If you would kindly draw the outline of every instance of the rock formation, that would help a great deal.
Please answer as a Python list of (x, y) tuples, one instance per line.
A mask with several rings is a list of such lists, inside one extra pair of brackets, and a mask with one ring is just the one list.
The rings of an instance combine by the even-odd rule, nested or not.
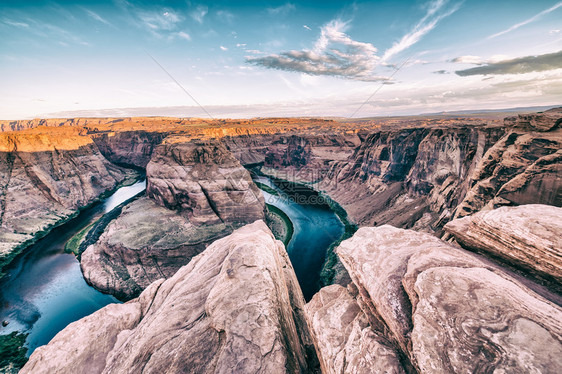
[(444, 228), (464, 247), (501, 258), (508, 264), (520, 266), (529, 272), (548, 278), (554, 278), (558, 283), (562, 283), (562, 208), (544, 205), (529, 204), (515, 207), (502, 207), (494, 210), (481, 212), (449, 222)]
[(104, 193), (114, 189), (120, 182), (135, 174), (112, 164), (105, 159), (89, 136), (81, 134), (78, 129), (58, 128), (46, 132), (34, 130), (17, 133), (0, 133), (0, 270), (7, 263), (29, 242), (45, 233), (51, 228), (77, 214), (79, 209), (93, 202)]
[(335, 373), (405, 373), (397, 352), (384, 337), (375, 333), (370, 327), (368, 319), (359, 306), (357, 302), (347, 289), (339, 285), (332, 285), (321, 289), (305, 307), (307, 320), (313, 333), (312, 338), (317, 351), (322, 370), (324, 374)]
[(86, 281), (101, 291), (111, 293), (123, 301), (138, 296), (141, 291), (157, 279), (170, 277), (181, 267), (215, 240), (231, 233), (234, 229), (264, 217), (264, 200), (249, 174), (221, 143), (215, 142), (184, 141), (185, 139), (172, 138), (157, 147), (147, 168), (147, 197), (138, 200), (126, 207), (118, 218), (108, 225), (106, 231), (95, 244), (87, 248), (81, 259), (81, 265)]
[(124, 304), (112, 304), (70, 325), (58, 334), (48, 345), (38, 348), (20, 373), (59, 373), (78, 372), (99, 373), (152, 373), (173, 372), (206, 373), (301, 373), (309, 370), (309, 362), (314, 362), (314, 357), (307, 356), (307, 347), (310, 343), (303, 312), (304, 300), (282, 243), (274, 240), (273, 236), (263, 222), (259, 221), (236, 231), (228, 237), (218, 240), (167, 280), (160, 279), (152, 284), (136, 299)]
[(264, 200), (262, 195), (247, 171), (220, 142), (178, 142), (174, 139), (170, 139), (157, 148), (147, 168), (147, 196), (160, 205), (184, 214), (194, 224), (204, 225), (220, 223), (246, 223), (263, 218)]
[[(485, 371), (558, 373), (562, 368), (559, 358), (562, 353), (562, 310), (559, 297), (541, 288), (544, 298), (527, 286), (529, 282), (481, 257), (450, 245), (428, 234), (386, 226), (375, 228), (360, 228), (352, 238), (341, 243), (337, 252), (352, 278), (351, 293), (339, 286), (322, 289), (306, 307), (308, 321), (314, 341), (323, 340), (316, 347), (321, 364), (326, 373), (337, 373), (347, 361), (358, 363), (373, 361), (372, 367), (381, 368), (378, 372), (398, 372), (396, 363), (388, 364), (388, 347), (395, 347), (405, 370), (431, 373), (438, 372), (476, 372)], [(385, 354), (373, 357), (373, 351), (367, 348), (366, 336), (371, 336), (370, 341), (384, 342)], [(369, 321), (368, 325), (358, 323), (361, 313)], [(539, 235), (548, 237), (552, 234), (542, 231)], [(328, 329), (332, 324), (343, 328)], [(541, 289), (539, 285), (533, 283), (532, 288)], [(356, 301), (360, 311), (352, 305)], [(353, 352), (348, 346), (358, 347)], [(349, 332), (361, 330), (361, 334)]]

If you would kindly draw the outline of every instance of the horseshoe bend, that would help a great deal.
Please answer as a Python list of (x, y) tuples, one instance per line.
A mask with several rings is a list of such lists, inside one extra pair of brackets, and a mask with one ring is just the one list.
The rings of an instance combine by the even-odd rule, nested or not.
[[(474, 372), (480, 370), (532, 370), (555, 373), (560, 369), (562, 305), (561, 290), (561, 173), (562, 109), (502, 118), (426, 116), (358, 121), (310, 118), (281, 118), (215, 121), (192, 118), (133, 118), (13, 121), (2, 121), (1, 175), (2, 315), (7, 338), (20, 339), (20, 351), (32, 353), (20, 372), (297, 372)], [(59, 263), (64, 256), (65, 264), (40, 274), (29, 269), (48, 261)], [(75, 299), (74, 288), (99, 301), (95, 306)], [(49, 299), (56, 282), (63, 282), (64, 299)], [(57, 301), (65, 305), (55, 315), (43, 312), (44, 306)], [(61, 323), (60, 328), (45, 330), (44, 324)], [(69, 310), (79, 306), (82, 314), (73, 316)], [(33, 283), (23, 291), (13, 285)]]
[(0, 374), (481, 374), (562, 374), (562, 12), (562, 0), (396, 0), (358, 1), (264, 0), (258, 1), (146, 0), (2, 0), (0, 12)]

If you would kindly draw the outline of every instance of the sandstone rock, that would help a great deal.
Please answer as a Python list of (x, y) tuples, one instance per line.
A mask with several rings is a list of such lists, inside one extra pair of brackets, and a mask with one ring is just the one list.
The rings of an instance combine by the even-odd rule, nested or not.
[(516, 117), (510, 117), (505, 119), (505, 123), (514, 127), (530, 131), (536, 131), (545, 132), (553, 130), (559, 127), (562, 122), (562, 112), (559, 107), (542, 113), (520, 114)]
[(384, 337), (378, 335), (370, 328), (368, 320), (355, 300), (346, 289), (338, 285), (332, 285), (321, 289), (305, 307), (307, 319), (320, 362), (323, 373), (404, 373), (403, 369), (396, 351)]
[(481, 251), (502, 258), (510, 264), (516, 264), (534, 273), (553, 278), (558, 282), (562, 282), (562, 208), (544, 205), (535, 205), (531, 204), (515, 207), (504, 207), (489, 211), (482, 212), (449, 222), (445, 227), (446, 231), (452, 234), (461, 245), (468, 249)]
[(38, 348), (20, 373), (61, 373), (76, 372), (99, 373), (177, 373), (181, 372), (198, 373), (300, 373), (308, 370), (305, 348), (309, 335), (304, 320), (300, 320), (304, 303), (302, 293), (297, 289), (295, 276), (282, 244), (275, 240), (264, 223), (260, 221), (236, 231), (231, 235), (217, 241), (166, 281), (159, 280), (147, 288), (140, 297), (125, 304), (108, 306), (89, 316), (70, 325), (58, 334), (48, 345)]
[(559, 151), (562, 147), (562, 128), (546, 133), (535, 132), (527, 133), (514, 131), (507, 134), (488, 150), (471, 177), (471, 187), (455, 209), (453, 218), (460, 218), (482, 210), (489, 210), (503, 205), (526, 204), (545, 204), (562, 206), (562, 184), (559, 176), (562, 169), (562, 155)]
[(152, 132), (135, 130), (137, 131), (125, 131), (94, 134), (93, 139), (104, 156), (113, 163), (120, 165), (125, 165), (145, 169), (150, 160), (155, 147), (162, 142), (162, 140), (169, 134), (166, 132)]
[(221, 143), (184, 142), (178, 143), (168, 139), (166, 143), (159, 146), (147, 168), (147, 198), (139, 199), (124, 209), (119, 217), (108, 225), (105, 232), (95, 244), (87, 248), (81, 259), (81, 265), (86, 281), (98, 289), (110, 293), (122, 300), (128, 300), (139, 295), (144, 288), (159, 278), (168, 278), (216, 239), (227, 235), (237, 228), (263, 218), (265, 205), (263, 197), (247, 172)]
[(426, 270), (419, 275), (414, 288), (420, 299), (413, 317), (414, 328), (412, 334), (413, 352), (421, 371), (429, 373), (442, 372), (509, 372), (558, 373), (562, 371), (562, 333), (562, 309), (538, 298), (510, 281), (482, 268), (468, 268), (443, 267)]
[(241, 223), (247, 223), (264, 218), (264, 210), (265, 204), (262, 194), (253, 182), (249, 173), (220, 142), (200, 142), (194, 141), (177, 143), (175, 139), (159, 146), (147, 167), (147, 195), (159, 204), (183, 214), (194, 224)]
[(205, 249), (210, 243), (232, 232), (233, 227), (220, 223), (203, 227), (196, 227), (186, 218), (170, 210), (160, 206), (145, 196), (126, 206), (119, 217), (110, 223), (97, 242), (86, 249), (81, 255), (81, 267), (86, 281), (97, 289), (114, 295), (121, 300), (128, 300), (139, 295), (141, 291), (159, 278), (169, 278), (180, 268)]
[(81, 135), (77, 129), (61, 129), (57, 128), (45, 133), (39, 130), (0, 134), (0, 269), (29, 241), (43, 234), (55, 225), (77, 214), (79, 209), (93, 202), (102, 194), (111, 190), (128, 177), (133, 177), (133, 173), (109, 163), (102, 155), (90, 137)]
[(418, 251), (427, 248), (440, 248), (447, 252), (451, 246), (433, 236), (421, 234), (385, 225), (377, 228), (361, 228), (349, 239), (342, 242), (336, 252), (349, 273), (354, 284), (359, 290), (358, 302), (367, 315), (373, 327), (383, 333), (399, 346), (404, 353), (408, 354), (410, 345), (412, 324), (411, 317), (411, 303), (402, 285), (402, 280), (407, 270), (409, 258)]
[[(559, 372), (561, 363), (557, 358), (562, 351), (560, 297), (480, 256), (452, 246), (428, 234), (384, 226), (376, 228), (361, 228), (352, 238), (345, 241), (338, 247), (337, 252), (347, 269), (358, 292), (355, 300), (369, 321), (369, 329), (393, 344), (408, 360), (407, 364), (419, 372), (473, 372), (497, 370), (503, 372)], [(327, 325), (333, 315), (343, 315), (348, 306), (340, 306), (323, 316), (319, 314), (314, 316), (323, 320), (315, 321), (309, 316), (311, 326)], [(324, 356), (333, 354), (333, 348), (319, 345), (319, 356), (323, 362)], [(529, 217), (513, 220), (512, 225), (529, 227)], [(323, 310), (311, 305), (312, 310)], [(311, 330), (316, 334), (316, 327)]]

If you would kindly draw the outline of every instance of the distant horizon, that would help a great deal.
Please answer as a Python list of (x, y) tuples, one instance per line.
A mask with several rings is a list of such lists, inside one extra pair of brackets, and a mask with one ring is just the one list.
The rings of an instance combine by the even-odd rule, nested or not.
[(474, 108), (458, 110), (430, 112), (399, 114), (376, 115), (363, 117), (349, 117), (333, 115), (275, 115), (275, 114), (264, 116), (255, 115), (253, 116), (219, 116), (207, 117), (199, 115), (155, 113), (149, 114), (137, 113), (131, 112), (127, 115), (126, 110), (149, 110), (151, 111), (160, 109), (181, 110), (191, 109), (195, 112), (201, 108), (180, 106), (174, 107), (148, 108), (119, 108), (95, 110), (87, 110), (70, 112), (52, 113), (43, 116), (24, 118), (0, 119), (1, 122), (12, 121), (27, 121), (41, 119), (63, 119), (86, 118), (99, 119), (108, 118), (154, 117), (185, 118), (192, 118), (211, 121), (216, 120), (244, 120), (257, 119), (280, 118), (305, 118), (357, 120), (373, 118), (400, 117), (429, 116), (452, 115), (467, 116), (479, 114), (508, 113), (544, 111), (556, 108), (562, 108), (562, 103), (558, 104), (520, 107), (497, 108), (493, 109), (487, 108)]
[(190, 115), (221, 117), (312, 116), (365, 117), (457, 111), (478, 107), (489, 109), (538, 106), (561, 101), (562, 93), (562, 0), (496, 0), (400, 0), (317, 2), (309, 0), (217, 1), (210, 4), (194, 1), (163, 0), (156, 3), (145, 0), (113, 0), (109, 2), (40, 0), (4, 0), (0, 5), (0, 118), (22, 119), (51, 117), (59, 113), (98, 113), (184, 107)]

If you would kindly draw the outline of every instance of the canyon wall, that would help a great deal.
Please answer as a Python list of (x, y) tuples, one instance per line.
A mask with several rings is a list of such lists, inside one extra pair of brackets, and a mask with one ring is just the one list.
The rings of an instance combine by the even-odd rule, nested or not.
[(8, 263), (27, 245), (35, 239), (43, 235), (54, 226), (76, 215), (79, 209), (92, 203), (103, 194), (112, 190), (125, 179), (135, 177), (134, 173), (114, 165), (106, 160), (90, 137), (76, 129), (60, 128), (44, 132), (34, 131), (0, 134), (0, 269)]
[(186, 264), (215, 240), (228, 234), (238, 227), (264, 218), (265, 203), (262, 195), (251, 179), (250, 175), (220, 142), (188, 140), (182, 137), (170, 137), (156, 148), (146, 169), (147, 185), (146, 195), (124, 208), (120, 216), (110, 223), (98, 242), (87, 248), (81, 258), (81, 265), (86, 281), (101, 291), (110, 293), (123, 300), (138, 296), (140, 292), (157, 279), (170, 277), (181, 267)]

